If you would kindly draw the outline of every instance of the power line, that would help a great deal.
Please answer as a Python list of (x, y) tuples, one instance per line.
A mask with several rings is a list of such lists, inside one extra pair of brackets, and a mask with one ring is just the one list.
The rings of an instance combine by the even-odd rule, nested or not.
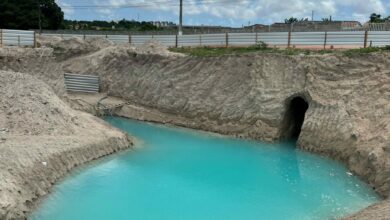
[[(158, 4), (162, 4), (165, 6), (180, 6), (180, 2), (179, 4), (177, 0), (175, 1), (172, 0), (168, 1), (159, 1), (144, 3), (123, 4), (121, 5), (96, 5), (98, 4), (92, 5), (71, 5), (61, 6), (61, 8), (70, 9), (82, 10), (85, 9), (102, 9), (100, 8), (109, 9), (114, 9), (135, 8), (140, 8), (155, 7), (160, 5)], [(217, 1), (213, 0), (206, 0), (202, 1), (188, 2), (185, 4), (190, 6), (211, 5), (221, 5), (228, 3), (237, 3), (237, 0), (221, 0)]]
[(89, 9), (94, 8), (122, 8), (141, 7), (154, 6), (157, 4), (163, 4), (176, 3), (176, 0), (175, 2), (171, 0), (172, 1), (159, 1), (144, 3), (123, 4), (119, 5), (100, 5), (96, 4), (92, 5), (70, 5), (62, 6), (62, 8), (68, 8), (81, 9), (85, 8)]

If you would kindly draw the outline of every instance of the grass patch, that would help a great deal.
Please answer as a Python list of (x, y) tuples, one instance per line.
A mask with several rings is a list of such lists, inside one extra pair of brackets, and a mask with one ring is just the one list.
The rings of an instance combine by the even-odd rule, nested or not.
[(181, 53), (192, 56), (203, 57), (213, 57), (227, 55), (234, 55), (250, 53), (270, 53), (274, 54), (295, 55), (306, 55), (327, 54), (334, 53), (343, 54), (347, 56), (351, 56), (355, 55), (373, 53), (373, 52), (390, 51), (390, 46), (382, 47), (371, 47), (358, 49), (340, 50), (334, 50), (329, 49), (321, 50), (313, 50), (305, 49), (289, 48), (283, 49), (267, 47), (264, 43), (260, 43), (253, 46), (247, 47), (194, 47), (190, 47), (170, 48), (169, 50), (173, 52)]
[(170, 51), (175, 52), (182, 53), (193, 56), (206, 57), (218, 56), (227, 55), (233, 55), (249, 53), (258, 52), (263, 52), (267, 51), (268, 52), (275, 50), (276, 49), (268, 48), (259, 48), (254, 46), (252, 47), (227, 47), (229, 48), (221, 47), (196, 47), (192, 48), (188, 47), (174, 48), (170, 48)]
[(262, 44), (258, 45), (247, 47), (190, 47), (170, 48), (169, 50), (173, 52), (181, 53), (192, 56), (203, 57), (211, 57), (227, 55), (234, 55), (250, 53), (269, 53), (276, 54), (293, 55), (297, 55), (301, 54), (305, 55), (318, 54), (323, 54), (334, 53), (336, 50), (310, 50), (306, 49), (288, 48), (283, 49), (277, 48), (273, 48), (265, 46)]
[(356, 49), (352, 49), (344, 51), (344, 54), (347, 56), (351, 56), (365, 54), (376, 52), (381, 52), (386, 51), (390, 52), (390, 45), (383, 47), (371, 47)]

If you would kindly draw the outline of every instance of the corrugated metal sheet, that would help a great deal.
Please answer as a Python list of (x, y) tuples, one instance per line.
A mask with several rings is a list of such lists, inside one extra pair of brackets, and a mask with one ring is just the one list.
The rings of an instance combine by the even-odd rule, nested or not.
[(131, 38), (131, 44), (136, 45), (141, 45), (150, 40), (152, 40), (152, 35), (132, 35)]
[[(290, 43), (290, 46), (322, 46), (326, 44), (328, 46), (341, 47), (345, 46), (352, 47), (363, 47), (365, 44), (366, 31), (344, 31), (340, 32), (291, 32), (289, 41), (289, 32), (251, 33), (242, 33), (187, 35), (180, 36), (172, 35), (96, 35), (52, 34), (44, 34), (44, 36), (56, 36), (64, 39), (79, 38), (83, 39), (96, 38), (105, 38), (119, 44), (125, 44), (130, 43), (134, 45), (140, 45), (150, 40), (155, 40), (160, 41), (163, 45), (172, 47), (177, 45), (178, 46), (224, 46), (227, 44), (230, 46), (246, 46), (253, 45), (260, 41), (264, 42), (269, 45), (286, 46)], [(35, 46), (35, 35), (34, 31), (29, 31), (2, 29), (0, 36), (0, 46)], [(390, 31), (369, 31), (367, 34), (367, 46), (383, 46), (390, 45)]]
[(8, 29), (1, 29), (0, 44), (6, 46), (34, 46), (35, 42), (34, 41), (34, 31), (11, 30)]
[(167, 46), (172, 47), (176, 45), (176, 35), (156, 35), (152, 38), (162, 43), (163, 45)]
[(258, 36), (260, 35), (256, 33), (229, 33), (228, 37), (228, 41), (229, 45), (236, 46), (247, 46), (257, 44), (255, 43), (259, 41)]
[[(201, 35), (181, 35), (183, 36), (178, 36), (178, 46), (200, 46), (206, 41), (201, 40)], [(202, 36), (204, 36), (203, 34)]]
[(390, 31), (371, 31), (369, 32), (368, 33), (368, 40), (367, 40), (368, 45), (377, 46), (383, 46), (390, 45)]
[[(177, 46), (226, 46), (226, 34), (200, 34), (198, 35), (185, 35), (181, 36), (171, 35), (97, 35), (55, 35), (67, 39), (74, 37), (86, 38), (93, 37), (104, 37), (116, 43), (126, 43), (130, 42), (134, 45), (140, 45), (150, 40), (156, 40), (167, 46), (176, 46), (176, 37), (177, 39)], [(290, 41), (290, 46), (324, 46), (325, 44), (328, 46), (332, 45), (336, 48), (345, 46), (350, 47), (364, 47), (365, 33), (364, 31), (344, 31), (342, 32), (291, 32)], [(227, 42), (229, 46), (246, 46), (253, 45), (260, 41), (264, 42), (269, 45), (286, 46), (289, 44), (289, 32), (269, 32), (267, 33), (229, 33), (228, 36)], [(367, 37), (367, 45), (380, 46), (390, 45), (390, 31), (369, 31)], [(44, 34), (48, 36), (53, 36), (53, 34)]]
[(364, 40), (365, 32), (363, 31), (358, 31), (354, 32), (328, 32), (327, 43), (329, 45), (336, 45), (355, 46), (364, 46)]
[(130, 42), (130, 40), (128, 35), (107, 35), (107, 39), (108, 39), (115, 43), (120, 44), (125, 44)]
[(283, 45), (287, 45), (288, 43), (288, 32), (271, 32), (269, 33), (259, 33), (258, 40), (264, 42), (269, 45), (279, 45), (277, 46)]
[(302, 45), (324, 45), (325, 39), (325, 32), (292, 32), (291, 35), (291, 39), (290, 44), (299, 46)]
[[(84, 35), (80, 35), (68, 34), (41, 34), (44, 36), (54, 36), (62, 38), (62, 39), (67, 40), (74, 38), (79, 38), (83, 39), (84, 37)], [(99, 35), (103, 37), (106, 35)], [(98, 35), (91, 35), (94, 36), (100, 36)]]
[[(196, 35), (200, 40), (201, 39), (201, 42), (198, 43), (202, 45), (203, 46), (225, 46), (226, 44), (226, 34), (206, 34), (202, 35)], [(201, 38), (199, 38), (199, 36), (201, 36)]]
[(72, 74), (64, 74), (65, 81), (65, 85), (68, 92), (77, 92), (94, 93), (98, 93), (99, 91), (99, 77), (97, 76), (88, 75)]

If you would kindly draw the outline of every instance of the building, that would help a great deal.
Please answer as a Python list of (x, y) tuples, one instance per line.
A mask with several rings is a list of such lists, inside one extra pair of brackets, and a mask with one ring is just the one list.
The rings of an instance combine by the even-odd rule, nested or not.
[(318, 31), (341, 31), (355, 29), (362, 27), (361, 23), (357, 21), (309, 21), (305, 20), (301, 21), (289, 24), (290, 23), (275, 23), (271, 25), (267, 25), (257, 24), (250, 26), (244, 27), (251, 29), (255, 32), (284, 32), (293, 31), (297, 32)]
[(150, 23), (154, 24), (153, 25), (159, 28), (171, 27), (175, 27), (176, 25), (175, 23), (166, 21), (154, 21)]

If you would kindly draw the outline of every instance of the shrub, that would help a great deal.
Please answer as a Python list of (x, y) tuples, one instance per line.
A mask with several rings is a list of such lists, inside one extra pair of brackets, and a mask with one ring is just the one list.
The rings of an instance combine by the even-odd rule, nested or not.
[(255, 45), (254, 44), (254, 48), (259, 49), (267, 49), (268, 47), (268, 46), (265, 42), (261, 41), (257, 41)]

